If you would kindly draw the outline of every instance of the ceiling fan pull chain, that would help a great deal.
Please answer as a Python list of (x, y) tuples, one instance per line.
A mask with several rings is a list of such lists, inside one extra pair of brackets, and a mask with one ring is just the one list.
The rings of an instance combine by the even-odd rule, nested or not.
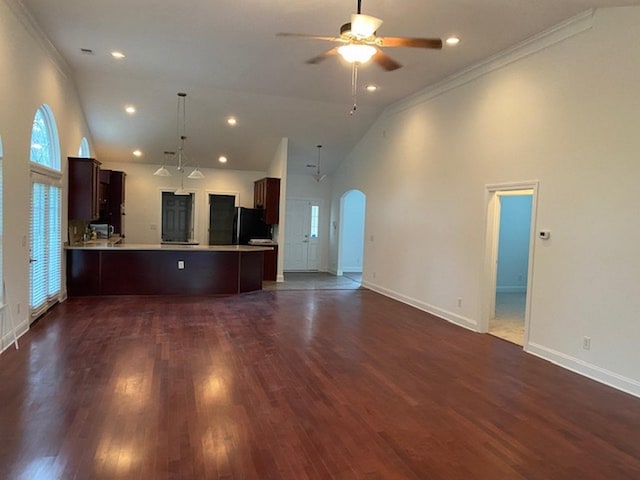
[(357, 62), (355, 62), (351, 65), (353, 65), (352, 70), (352, 93), (353, 105), (351, 111), (349, 112), (351, 116), (352, 115), (356, 112), (357, 106)]

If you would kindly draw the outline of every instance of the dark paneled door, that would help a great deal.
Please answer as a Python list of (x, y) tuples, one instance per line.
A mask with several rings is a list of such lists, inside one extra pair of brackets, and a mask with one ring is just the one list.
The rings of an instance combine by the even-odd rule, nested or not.
[(209, 245), (227, 245), (232, 243), (233, 235), (233, 228), (235, 208), (235, 196), (227, 195), (209, 194), (210, 214), (209, 219)]
[(185, 195), (175, 195), (171, 192), (162, 192), (162, 241), (169, 242), (188, 242), (191, 238), (193, 198), (193, 194)]

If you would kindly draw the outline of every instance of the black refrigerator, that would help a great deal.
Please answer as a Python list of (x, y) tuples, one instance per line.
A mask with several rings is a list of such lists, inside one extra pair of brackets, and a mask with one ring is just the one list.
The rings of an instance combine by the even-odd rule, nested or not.
[(242, 207), (237, 207), (234, 215), (233, 236), (233, 244), (239, 244), (244, 245), (248, 244), (250, 239), (272, 239), (271, 226), (264, 223), (262, 219), (263, 215), (262, 209), (254, 209)]

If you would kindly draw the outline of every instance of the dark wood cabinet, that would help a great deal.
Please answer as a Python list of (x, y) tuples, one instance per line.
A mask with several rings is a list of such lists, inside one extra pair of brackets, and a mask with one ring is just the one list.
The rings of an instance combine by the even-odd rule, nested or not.
[(271, 225), (279, 223), (279, 210), (280, 188), (280, 179), (268, 177), (259, 180), (254, 183), (254, 208), (258, 208), (263, 209), (263, 221), (267, 224)]
[[(263, 270), (263, 251), (164, 250), (160, 249), (147, 250), (108, 248), (102, 249), (80, 248), (69, 248), (67, 252), (67, 292), (69, 296), (128, 295), (228, 295), (260, 290), (262, 286)], [(177, 268), (180, 261), (184, 265), (183, 269)]]
[(272, 250), (264, 252), (263, 280), (270, 281), (277, 281), (277, 269), (278, 247), (277, 245), (274, 245)]
[(124, 223), (123, 218), (124, 214), (125, 192), (125, 182), (126, 174), (120, 171), (102, 170), (100, 172), (99, 201), (100, 209), (99, 222), (113, 225), (115, 233), (124, 236)]
[(68, 206), (68, 219), (75, 220), (93, 221), (98, 219), (100, 215), (99, 197), (100, 179), (100, 162), (91, 158), (68, 157), (68, 178), (69, 182), (68, 187), (69, 191)]

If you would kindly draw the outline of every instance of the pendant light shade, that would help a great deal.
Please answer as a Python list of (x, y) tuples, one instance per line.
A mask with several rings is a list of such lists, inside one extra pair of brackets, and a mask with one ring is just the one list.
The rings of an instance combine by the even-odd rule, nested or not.
[[(171, 152), (165, 151), (165, 160), (161, 166), (154, 173), (155, 176), (166, 177), (172, 176), (170, 172), (165, 166), (172, 160), (168, 157), (173, 157), (173, 161), (177, 161), (176, 169), (181, 174), (181, 187), (176, 192), (176, 194), (187, 194), (189, 193), (177, 193), (184, 191), (183, 184), (184, 174), (187, 167), (187, 157), (185, 153), (186, 129), (186, 93), (178, 93), (177, 125), (179, 140), (179, 144), (177, 152)], [(197, 165), (186, 177), (190, 179), (201, 179), (205, 177)]]

